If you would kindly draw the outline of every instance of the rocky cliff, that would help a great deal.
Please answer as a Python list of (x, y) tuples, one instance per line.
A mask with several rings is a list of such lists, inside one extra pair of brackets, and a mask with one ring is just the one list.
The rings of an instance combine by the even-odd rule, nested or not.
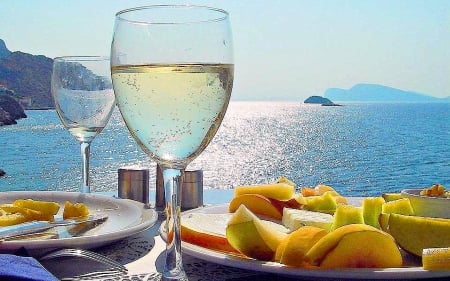
[(0, 87), (8, 89), (14, 93), (14, 97), (23, 105), (25, 109), (34, 109), (53, 108), (54, 106), (51, 96), (50, 88), (51, 86), (51, 76), (53, 61), (52, 59), (41, 55), (33, 55), (21, 52), (12, 52), (8, 50), (3, 40), (0, 39)]
[(12, 97), (13, 93), (6, 89), (0, 89), (0, 126), (6, 125), (17, 124), (16, 120), (27, 117), (21, 105)]

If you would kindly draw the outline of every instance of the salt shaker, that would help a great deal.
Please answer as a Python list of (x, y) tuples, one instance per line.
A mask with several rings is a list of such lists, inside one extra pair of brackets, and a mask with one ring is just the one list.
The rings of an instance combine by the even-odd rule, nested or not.
[(118, 197), (122, 198), (135, 200), (143, 203), (147, 205), (149, 202), (149, 173), (148, 169), (136, 167), (129, 167), (125, 168), (120, 168), (118, 171)]

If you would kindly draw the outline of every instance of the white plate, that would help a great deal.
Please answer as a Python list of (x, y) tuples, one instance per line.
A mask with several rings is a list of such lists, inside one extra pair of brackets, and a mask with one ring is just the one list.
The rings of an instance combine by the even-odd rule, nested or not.
[(57, 216), (62, 216), (64, 201), (81, 202), (87, 205), (92, 214), (100, 212), (108, 214), (108, 219), (101, 224), (89, 230), (83, 229), (83, 233), (78, 234), (74, 236), (69, 235), (71, 229), (60, 227), (56, 228), (50, 231), (48, 237), (43, 238), (42, 235), (36, 235), (26, 239), (3, 241), (0, 242), (0, 251), (9, 250), (14, 250), (22, 248), (31, 249), (54, 248), (65, 247), (88, 248), (98, 247), (122, 239), (151, 227), (157, 220), (157, 213), (152, 209), (146, 208), (142, 203), (126, 199), (118, 199), (110, 196), (95, 194), (86, 194), (70, 192), (35, 191), (30, 192), (15, 191), (11, 192), (0, 192), (0, 204), (11, 203), (16, 199), (29, 199), (51, 201), (58, 202), (61, 206), (60, 211)]
[[(187, 254), (206, 261), (228, 266), (245, 269), (282, 275), (300, 277), (332, 278), (367, 279), (380, 279), (384, 280), (397, 279), (415, 279), (445, 277), (450, 277), (450, 270), (434, 271), (429, 271), (425, 270), (418, 264), (414, 264), (416, 261), (410, 257), (405, 257), (406, 261), (409, 265), (401, 268), (395, 268), (373, 269), (369, 268), (347, 269), (308, 269), (288, 267), (276, 262), (264, 262), (248, 258), (244, 258), (229, 254), (214, 251), (188, 243), (182, 241), (182, 249), (183, 253)], [(228, 204), (224, 204), (195, 209), (182, 213), (181, 221), (185, 215), (193, 212), (202, 213), (219, 213), (217, 214), (227, 213), (228, 208)], [(160, 233), (164, 240), (166, 236), (161, 226)]]

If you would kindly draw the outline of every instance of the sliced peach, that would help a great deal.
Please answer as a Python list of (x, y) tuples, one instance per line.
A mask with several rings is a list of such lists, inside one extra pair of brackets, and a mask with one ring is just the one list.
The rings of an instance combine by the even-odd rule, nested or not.
[(330, 251), (321, 262), (320, 267), (325, 268), (384, 268), (401, 267), (403, 262), (401, 254), (393, 238), (380, 231), (370, 230), (365, 230), (346, 234), (346, 235), (341, 238), (337, 246)]
[(311, 264), (328, 268), (357, 267), (398, 267), (402, 265), (402, 257), (393, 237), (390, 235), (374, 227), (363, 224), (348, 224), (330, 232), (319, 240), (306, 254), (305, 257)]
[(332, 192), (333, 195), (339, 195), (339, 194), (335, 189), (330, 186), (321, 184), (322, 185), (318, 185), (314, 188), (316, 192), (316, 195), (321, 195), (325, 193), (326, 192)]
[(234, 212), (238, 209), (240, 205), (244, 205), (250, 210), (254, 213), (260, 215), (269, 217), (274, 219), (281, 220), (283, 211), (283, 205), (279, 201), (275, 201), (258, 194), (245, 194), (234, 197), (229, 204), (229, 212)]
[(277, 248), (277, 254), (281, 251), (280, 258), (280, 263), (290, 266), (303, 267), (310, 264), (305, 261), (304, 257), (308, 250), (320, 239), (328, 233), (327, 231), (321, 228), (316, 227), (312, 226), (304, 226), (295, 231), (291, 233), (285, 238), (286, 242), (282, 242), (279, 247), (285, 247), (278, 250)]
[(306, 197), (312, 196), (316, 196), (317, 194), (316, 195), (316, 190), (314, 188), (306, 187), (302, 187), (301, 190), (301, 194)]

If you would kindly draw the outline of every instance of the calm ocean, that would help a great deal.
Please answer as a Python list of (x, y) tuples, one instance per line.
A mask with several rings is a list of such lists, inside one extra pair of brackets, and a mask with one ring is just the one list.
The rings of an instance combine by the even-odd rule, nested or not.
[[(331, 185), (344, 195), (365, 196), (397, 191), (404, 188), (427, 187), (434, 183), (441, 183), (450, 189), (450, 104), (347, 104), (341, 107), (324, 107), (291, 102), (232, 102), (220, 130), (206, 151), (190, 165), (190, 169), (204, 169), (204, 188), (230, 189), (237, 185), (272, 182), (281, 175), (287, 176), (299, 186), (314, 186), (320, 183)], [(80, 178), (80, 155), (78, 143), (62, 126), (54, 110), (41, 111), (27, 111), (28, 119), (19, 120), (17, 125), (0, 127), (0, 168), (6, 171), (7, 176), (0, 179), (0, 191), (19, 190), (60, 190), (77, 191)], [(123, 166), (138, 165), (150, 168), (150, 182), (155, 183), (155, 166), (133, 141), (116, 110), (108, 126), (91, 144), (91, 177), (93, 191), (117, 191), (117, 170)]]

